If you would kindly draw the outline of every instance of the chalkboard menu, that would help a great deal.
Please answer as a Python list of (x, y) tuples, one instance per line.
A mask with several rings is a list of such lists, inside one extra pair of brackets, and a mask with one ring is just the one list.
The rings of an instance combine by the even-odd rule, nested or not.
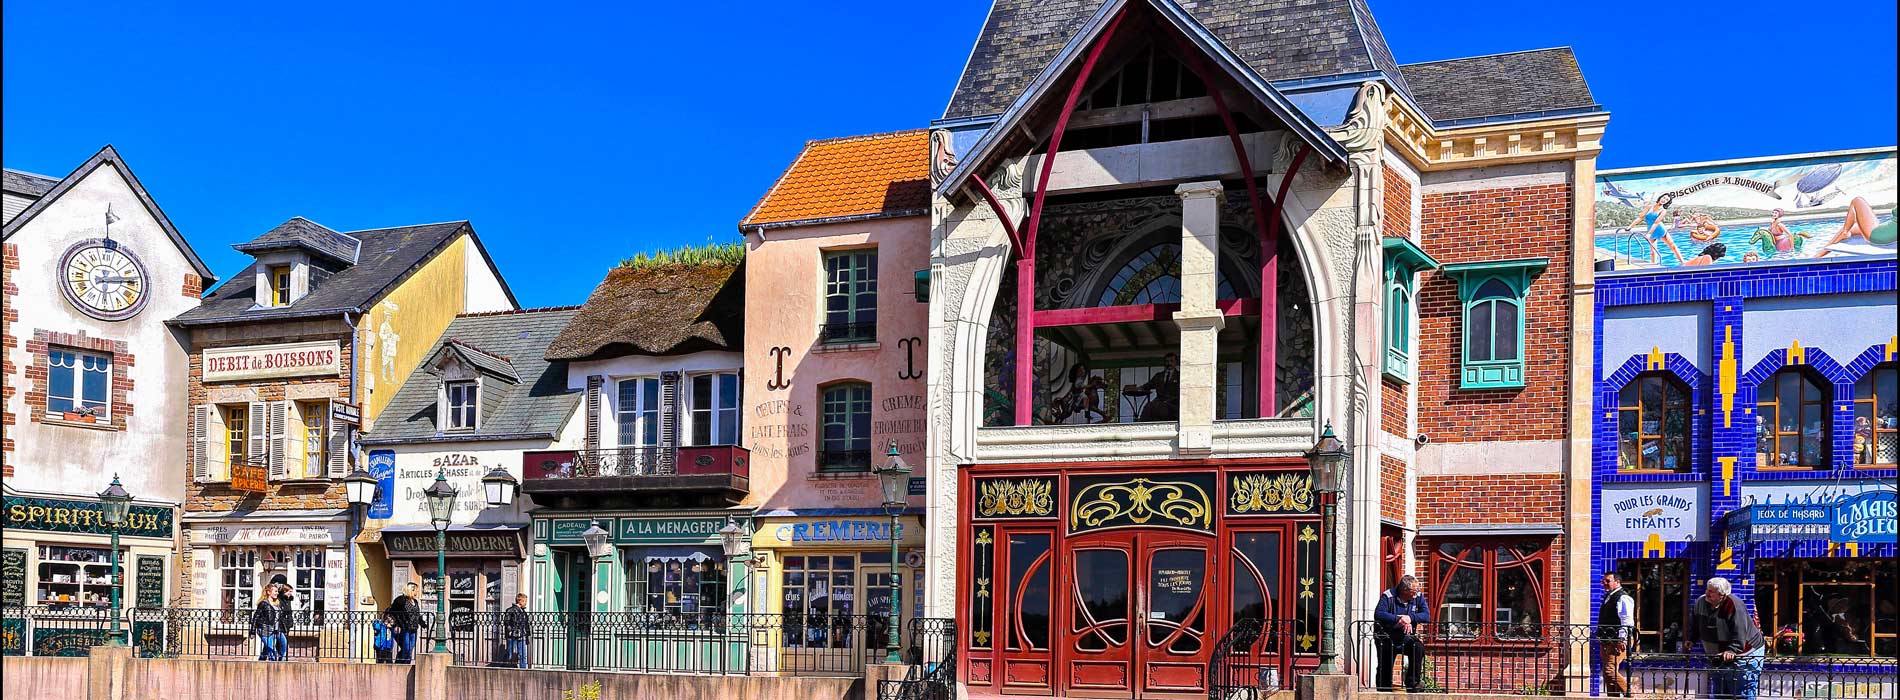
[(28, 552), (24, 549), (9, 548), (4, 550), (0, 563), (0, 605), (9, 606), (24, 606), (26, 602), (25, 591)]
[(136, 559), (136, 608), (163, 608), (165, 567), (164, 557), (139, 555)]

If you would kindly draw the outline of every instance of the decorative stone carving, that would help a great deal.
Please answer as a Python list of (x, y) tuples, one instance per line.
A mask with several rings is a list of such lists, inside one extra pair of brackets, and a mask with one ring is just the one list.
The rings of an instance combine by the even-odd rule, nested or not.
[(1381, 144), (1386, 114), (1385, 105), (1385, 89), (1382, 83), (1375, 81), (1367, 81), (1360, 86), (1345, 122), (1340, 125), (1326, 129), (1347, 151), (1352, 152), (1375, 149)]
[(1310, 476), (1296, 473), (1250, 473), (1231, 475), (1229, 511), (1238, 514), (1299, 513), (1310, 511), (1314, 505)]
[(929, 148), (931, 156), (931, 167), (930, 174), (932, 187), (938, 186), (957, 165), (957, 158), (952, 146), (950, 132), (942, 129), (932, 130), (929, 136)]

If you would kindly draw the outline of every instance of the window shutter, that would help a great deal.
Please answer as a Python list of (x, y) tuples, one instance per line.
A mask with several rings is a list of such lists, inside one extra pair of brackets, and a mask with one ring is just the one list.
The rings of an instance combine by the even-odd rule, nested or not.
[(267, 404), (263, 402), (250, 402), (248, 406), (248, 418), (246, 426), (248, 445), (246, 458), (248, 463), (256, 464), (260, 458), (268, 457), (269, 441), (267, 421)]
[(598, 449), (600, 445), (600, 429), (601, 389), (605, 379), (600, 375), (591, 375), (587, 377), (585, 402), (586, 406), (585, 423), (585, 449), (590, 450)]
[(346, 476), (351, 456), (351, 443), (350, 438), (352, 426), (334, 421), (332, 417), (334, 411), (326, 411), (321, 422), (325, 428), (327, 443), (324, 448), (327, 465), (327, 473), (330, 478), (341, 478)]
[(209, 406), (199, 405), (192, 408), (190, 432), (192, 455), (191, 465), (193, 481), (204, 482), (208, 477), (209, 454), (208, 423)]
[(267, 404), (269, 450), (267, 460), (269, 471), (269, 478), (273, 480), (282, 480), (288, 478), (287, 452), (286, 445), (287, 437), (288, 401), (274, 401)]
[(681, 410), (680, 401), (681, 373), (677, 371), (661, 372), (660, 383), (660, 444), (662, 448), (659, 456), (662, 473), (671, 473), (675, 450), (679, 444), (678, 434)]

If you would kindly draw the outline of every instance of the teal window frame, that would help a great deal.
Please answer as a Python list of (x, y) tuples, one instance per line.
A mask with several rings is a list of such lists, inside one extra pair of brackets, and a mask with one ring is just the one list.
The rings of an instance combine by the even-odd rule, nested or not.
[(1419, 272), (1439, 269), (1442, 265), (1406, 237), (1385, 237), (1382, 244), (1385, 262), (1385, 317), (1384, 326), (1385, 348), (1382, 370), (1386, 377), (1402, 383), (1413, 382), (1416, 353), (1416, 277)]
[[(1460, 389), (1504, 389), (1525, 387), (1525, 327), (1529, 323), (1527, 297), (1532, 282), (1548, 265), (1547, 257), (1444, 265), (1443, 273), (1457, 280), (1463, 320), (1458, 338), (1461, 362)], [(1514, 357), (1496, 358), (1498, 333), (1492, 325), (1499, 317), (1500, 305), (1507, 305), (1515, 310), (1515, 328), (1510, 331), (1515, 349)], [(1474, 359), (1473, 331), (1491, 328), (1487, 335), (1492, 342)], [(1474, 327), (1474, 323), (1481, 320), (1487, 323), (1482, 327)]]
[(823, 261), (825, 279), (823, 319), (826, 331), (822, 337), (826, 344), (869, 342), (876, 338), (877, 309), (878, 251), (875, 247), (824, 252)]
[[(820, 390), (821, 414), (820, 446), (818, 464), (818, 471), (826, 473), (868, 471), (870, 467), (869, 456), (871, 445), (871, 422), (872, 388), (870, 383), (858, 381), (846, 381), (825, 386)], [(860, 465), (854, 457), (861, 451), (867, 457)]]

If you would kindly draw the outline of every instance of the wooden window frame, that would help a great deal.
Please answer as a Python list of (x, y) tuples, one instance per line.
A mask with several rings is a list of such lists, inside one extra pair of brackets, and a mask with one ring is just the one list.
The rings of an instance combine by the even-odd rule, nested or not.
[(250, 428), (249, 422), (250, 404), (219, 404), (218, 409), (221, 413), (221, 424), (223, 432), (224, 454), (226, 467), (225, 476), (229, 479), (234, 465), (247, 462), (254, 457), (249, 454)]
[[(1525, 535), (1475, 538), (1459, 537), (1434, 538), (1431, 544), (1429, 563), (1430, 587), (1427, 592), (1433, 604), (1433, 621), (1440, 631), (1440, 638), (1452, 643), (1489, 644), (1537, 644), (1545, 635), (1540, 631), (1525, 635), (1504, 634), (1500, 631), (1508, 625), (1526, 624), (1547, 625), (1551, 619), (1551, 594), (1561, 592), (1552, 590), (1553, 542), (1549, 535)], [(1533, 589), (1527, 599), (1537, 602), (1538, 621), (1531, 623), (1498, 623), (1496, 613), (1500, 606), (1499, 578), (1502, 572), (1514, 569), (1530, 569), (1539, 562), (1542, 569), (1529, 579)], [(1461, 569), (1476, 569), (1480, 578), (1479, 608), (1480, 616), (1470, 634), (1457, 633), (1446, 617), (1445, 593), (1451, 580)], [(1533, 541), (1540, 545), (1536, 551), (1509, 562), (1498, 562), (1498, 550)], [(1468, 548), (1482, 548), (1480, 561), (1475, 564), (1465, 561), (1462, 551), (1458, 556), (1446, 554), (1442, 548), (1449, 544), (1461, 544)]]
[[(1806, 368), (1791, 365), (1777, 370), (1758, 386), (1755, 408), (1759, 423), (1756, 432), (1757, 469), (1765, 471), (1802, 471), (1827, 470), (1832, 468), (1832, 424), (1834, 411), (1832, 385)], [(1786, 441), (1794, 441), (1796, 455), (1801, 455), (1808, 439), (1802, 434), (1799, 414), (1808, 407), (1818, 407), (1822, 417), (1819, 437), (1819, 459), (1813, 464), (1785, 464), (1779, 462), (1778, 458)], [(1802, 394), (1796, 401), (1796, 425), (1793, 431), (1781, 431), (1780, 386), (1782, 376), (1793, 376), (1798, 379), (1797, 388)], [(1774, 447), (1772, 452), (1762, 452), (1762, 424), (1768, 427)], [(1777, 457), (1773, 463), (1763, 463), (1763, 456)], [(1817, 396), (1811, 401), (1807, 395), (1810, 388)]]
[[(477, 430), (480, 422), (481, 386), (478, 380), (458, 380), (444, 382), (444, 430), (460, 432)], [(465, 403), (458, 403), (458, 394), (464, 394)]]
[[(1462, 315), (1459, 337), (1461, 368), (1459, 389), (1506, 389), (1526, 387), (1526, 328), (1530, 322), (1528, 296), (1534, 278), (1548, 266), (1548, 259), (1538, 258), (1444, 265), (1442, 271), (1458, 281)], [(1515, 328), (1509, 332), (1515, 343), (1515, 354), (1508, 358), (1496, 358), (1499, 333), (1497, 327), (1498, 308), (1506, 304), (1516, 311)], [(1484, 359), (1474, 358), (1472, 344), (1473, 322), (1480, 314), (1487, 315), (1491, 324)]]
[[(683, 381), (686, 391), (686, 421), (684, 443), (693, 446), (704, 446), (738, 444), (741, 438), (742, 423), (742, 412), (739, 406), (740, 395), (743, 391), (742, 379), (737, 371), (719, 371), (687, 374)], [(720, 383), (728, 378), (733, 382), (734, 389), (733, 404), (723, 404), (720, 398)], [(719, 431), (722, 422), (729, 422), (732, 427), (732, 441), (721, 441)], [(702, 378), (709, 382), (709, 395), (702, 400), (697, 384)], [(697, 433), (703, 425), (707, 427), (707, 436), (702, 442)]]
[(269, 285), (269, 298), (271, 307), (278, 307), (289, 306), (292, 302), (292, 274), (293, 266), (288, 264), (268, 266), (266, 273), (267, 281)]
[[(844, 344), (872, 342), (876, 340), (879, 255), (876, 247), (850, 249), (824, 252), (822, 261), (824, 306), (821, 310), (824, 330), (820, 341), (826, 344)], [(871, 316), (868, 322), (860, 319), (867, 313)], [(834, 319), (834, 314), (842, 314), (842, 320)], [(832, 308), (837, 301), (840, 308)]]
[[(870, 434), (857, 435), (855, 427), (858, 407), (862, 406), (864, 415), (869, 416), (874, 395), (872, 385), (868, 382), (856, 381), (845, 381), (824, 386), (819, 389), (820, 409), (819, 453), (816, 466), (819, 473), (857, 473), (869, 471), (871, 459), (867, 459), (864, 465), (836, 465), (826, 458), (827, 453), (840, 451), (848, 453), (859, 451), (856, 446), (861, 439), (864, 446), (863, 451), (869, 454), (872, 448)], [(842, 424), (846, 430), (843, 450), (826, 449), (831, 442), (826, 429), (833, 424)], [(841, 407), (843, 418), (842, 422), (835, 420), (834, 407)], [(862, 390), (862, 397), (855, 395)]]
[[(1633, 379), (1618, 392), (1617, 419), (1618, 473), (1685, 473), (1692, 470), (1693, 439), (1693, 396), (1690, 388), (1678, 378), (1666, 372), (1646, 372)], [(1649, 468), (1641, 465), (1643, 450), (1648, 444), (1657, 443), (1659, 451), (1665, 449), (1671, 437), (1681, 438), (1682, 453), (1675, 455), (1679, 461), (1674, 468), (1667, 467)], [(1662, 387), (1663, 394), (1662, 417), (1658, 420), (1659, 432), (1654, 434), (1646, 433), (1642, 398), (1645, 384), (1656, 383)], [(1621, 461), (1631, 437), (1622, 429), (1623, 417), (1634, 413), (1636, 426), (1635, 447), (1638, 463), (1634, 466), (1625, 466)], [(1679, 417), (1681, 435), (1671, 435), (1669, 428), (1672, 414)], [(1671, 389), (1680, 400), (1671, 402)], [(1659, 457), (1667, 457), (1666, 453), (1659, 452)]]
[[(1635, 639), (1639, 650), (1674, 654), (1675, 648), (1665, 635), (1671, 623), (1675, 623), (1677, 637), (1674, 641), (1681, 641), (1690, 625), (1690, 617), (1696, 590), (1692, 559), (1679, 558), (1621, 559), (1616, 562), (1616, 570), (1624, 590), (1632, 596), (1636, 626)], [(1666, 589), (1672, 582), (1682, 588), (1682, 598), (1675, 603), (1681, 608), (1681, 616), (1674, 619), (1663, 619), (1662, 611), (1668, 604), (1663, 591), (1647, 591), (1643, 584), (1645, 570), (1657, 569), (1657, 581)], [(1669, 575), (1668, 568), (1672, 564), (1679, 568), (1673, 575)], [(1652, 607), (1657, 611), (1653, 615), (1646, 612)], [(1644, 641), (1652, 637), (1654, 642)]]
[[(1882, 436), (1890, 436), (1891, 440), (1900, 441), (1900, 422), (1883, 427), (1879, 421), (1880, 402), (1884, 399), (1891, 404), (1900, 402), (1900, 396), (1883, 395), (1879, 388), (1881, 376), (1893, 377), (1889, 387), (1900, 386), (1900, 363), (1890, 361), (1878, 364), (1871, 368), (1855, 383), (1853, 405), (1856, 444), (1854, 448), (1852, 461), (1856, 468), (1881, 469), (1892, 469), (1900, 466), (1900, 461), (1879, 461), (1878, 452)], [(1863, 416), (1863, 408), (1869, 421), (1867, 451), (1864, 453), (1859, 442), (1862, 433), (1858, 423)], [(1863, 454), (1873, 455), (1871, 459), (1862, 459)]]
[[(86, 350), (65, 346), (48, 346), (45, 355), (46, 383), (45, 402), (42, 408), (49, 416), (62, 417), (67, 413), (81, 413), (96, 406), (97, 410), (90, 414), (92, 422), (110, 424), (113, 412), (114, 355), (110, 353)], [(104, 373), (104, 397), (95, 399), (86, 395), (85, 389), (87, 373)], [(65, 397), (58, 394), (62, 390), (53, 380), (56, 369), (71, 369), (70, 382), (63, 390), (69, 393)], [(55, 410), (53, 404), (56, 399), (70, 402), (71, 410)], [(69, 357), (70, 367), (58, 363), (60, 354)], [(103, 361), (103, 369), (90, 369), (87, 364)]]

